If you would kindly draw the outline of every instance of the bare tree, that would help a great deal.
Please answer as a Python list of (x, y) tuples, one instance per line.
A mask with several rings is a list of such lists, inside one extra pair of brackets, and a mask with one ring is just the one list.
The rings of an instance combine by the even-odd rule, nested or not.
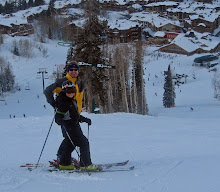
[(112, 86), (113, 87), (115, 87), (114, 95), (113, 93), (115, 103), (114, 104), (116, 111), (130, 112), (129, 111), (129, 99), (130, 91), (129, 74), (128, 70), (129, 66), (128, 53), (128, 47), (125, 45), (121, 45), (123, 46), (118, 45), (113, 55), (113, 62), (116, 67), (115, 74), (114, 72), (115, 77), (113, 77)]
[[(148, 110), (146, 102), (144, 81), (143, 76), (144, 75), (143, 71), (142, 60), (143, 60), (142, 47), (140, 43), (134, 47), (131, 45), (124, 44), (115, 45), (112, 49), (108, 50), (109, 54), (108, 58), (110, 58), (110, 64), (116, 66), (115, 70), (108, 71), (108, 75), (110, 76), (110, 80), (108, 83), (108, 102), (110, 103), (111, 107), (108, 108), (109, 112), (119, 112), (117, 111), (124, 112), (129, 112), (143, 114), (147, 114)], [(132, 73), (129, 71), (133, 66)], [(130, 74), (132, 74), (132, 79)], [(111, 56), (110, 51), (112, 54)]]
[(17, 43), (17, 40), (14, 40), (13, 43), (12, 51), (15, 55), (24, 57), (29, 58), (31, 58), (33, 55), (33, 50), (34, 46), (32, 41), (27, 39), (20, 39)]
[(19, 42), (19, 46), (18, 46), (21, 56), (28, 58), (31, 58), (33, 55), (33, 45), (32, 41), (31, 41), (27, 39), (20, 39)]
[(63, 35), (63, 31), (62, 30), (63, 26), (65, 26), (67, 22), (65, 18), (55, 15), (51, 15), (49, 16), (45, 15), (41, 15), (34, 25), (35, 31), (36, 36), (41, 43), (45, 43), (47, 38), (61, 40)]

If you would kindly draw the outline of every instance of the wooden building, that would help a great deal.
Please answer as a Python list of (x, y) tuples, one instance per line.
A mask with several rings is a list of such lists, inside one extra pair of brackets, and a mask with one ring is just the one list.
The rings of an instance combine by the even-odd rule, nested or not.
[(108, 29), (107, 34), (108, 42), (114, 44), (121, 43), (125, 43), (132, 42), (136, 40), (141, 40), (142, 35), (142, 31), (141, 27), (137, 26), (135, 27), (131, 27), (130, 29), (126, 29), (120, 30), (116, 28), (112, 29)]
[(180, 34), (168, 45), (164, 46), (160, 48), (160, 51), (164, 52), (181, 54), (188, 55), (192, 55), (196, 53), (198, 54), (203, 53), (214, 53), (220, 51), (220, 42), (211, 36), (207, 37), (203, 37), (202, 35), (198, 33), (195, 36), (194, 32), (190, 32), (190, 34)]
[(11, 36), (26, 36), (32, 34), (34, 34), (34, 29), (32, 25), (30, 24), (21, 24), (19, 25), (11, 24), (11, 27), (9, 26), (0, 25), (0, 33), (3, 34), (7, 34)]

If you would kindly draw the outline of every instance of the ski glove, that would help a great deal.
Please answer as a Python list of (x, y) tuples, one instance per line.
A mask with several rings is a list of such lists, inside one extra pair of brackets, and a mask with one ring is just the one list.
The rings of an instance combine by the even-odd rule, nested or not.
[(88, 124), (89, 125), (91, 125), (92, 124), (91, 119), (85, 117), (81, 115), (80, 114), (79, 122), (84, 122)]
[(91, 119), (88, 118), (87, 117), (85, 122), (89, 125), (91, 125), (92, 124)]

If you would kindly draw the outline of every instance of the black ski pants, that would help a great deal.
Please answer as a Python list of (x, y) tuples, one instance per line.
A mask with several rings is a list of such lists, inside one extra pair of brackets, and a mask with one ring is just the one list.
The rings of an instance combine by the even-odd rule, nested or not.
[[(91, 164), (90, 150), (89, 143), (88, 139), (84, 136), (79, 123), (76, 124), (70, 124), (62, 125), (61, 127), (64, 138), (58, 150), (58, 152), (57, 154), (60, 158), (60, 164), (63, 165), (70, 165), (71, 163), (71, 154), (77, 145), (80, 149), (80, 166), (87, 166)], [(73, 143), (73, 145), (71, 142), (67, 134), (68, 133)]]

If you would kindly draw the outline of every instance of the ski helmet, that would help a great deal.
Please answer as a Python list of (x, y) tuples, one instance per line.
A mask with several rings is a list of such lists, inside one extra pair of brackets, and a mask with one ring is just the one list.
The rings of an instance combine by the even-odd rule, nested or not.
[(72, 81), (66, 80), (68, 81), (64, 81), (62, 85), (62, 91), (66, 93), (76, 93), (76, 89), (75, 85)]

